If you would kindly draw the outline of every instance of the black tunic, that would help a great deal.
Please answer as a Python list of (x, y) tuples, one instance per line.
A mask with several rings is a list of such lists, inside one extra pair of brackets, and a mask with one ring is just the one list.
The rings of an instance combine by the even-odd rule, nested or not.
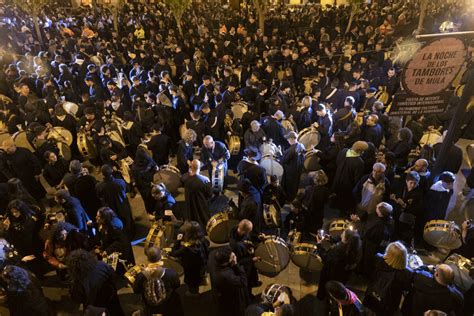
[(185, 174), (182, 178), (185, 190), (185, 201), (186, 209), (189, 213), (188, 218), (199, 223), (204, 230), (210, 217), (209, 210), (209, 200), (212, 196), (212, 190), (210, 182), (208, 178), (200, 175), (193, 175)]
[(219, 308), (220, 315), (236, 316), (240, 316), (244, 315), (246, 307), (248, 306), (249, 301), (247, 285), (247, 279), (245, 271), (242, 266), (238, 264), (232, 267), (227, 266), (223, 267), (217, 267), (215, 274), (215, 283), (213, 288), (216, 292)]
[(282, 160), (282, 164), (284, 171), (282, 182), (282, 185), (285, 190), (288, 200), (293, 200), (296, 196), (298, 190), (300, 179), (301, 173), (303, 169), (304, 163), (304, 148), (302, 144), (297, 143), (290, 146), (283, 154)]
[(186, 173), (189, 169), (188, 162), (193, 160), (193, 149), (192, 145), (187, 144), (184, 140), (180, 140), (178, 143), (177, 156), (177, 166), (179, 170), (180, 170), (182, 174)]

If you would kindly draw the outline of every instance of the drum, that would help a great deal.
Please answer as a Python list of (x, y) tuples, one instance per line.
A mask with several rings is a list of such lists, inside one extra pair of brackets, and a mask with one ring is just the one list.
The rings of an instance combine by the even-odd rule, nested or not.
[(287, 240), (287, 244), (291, 246), (299, 243), (301, 239), (301, 232), (298, 232), (295, 228), (288, 233)]
[(304, 82), (304, 93), (307, 95), (312, 95), (312, 85), (317, 82), (317, 78), (307, 78)]
[(234, 116), (234, 119), (242, 119), (244, 112), (245, 114), (248, 110), (248, 105), (246, 102), (242, 101), (232, 102), (231, 110)]
[(282, 153), (281, 148), (274, 143), (273, 142), (272, 140), (268, 140), (270, 141), (265, 141), (260, 147), (259, 149), (262, 157), (265, 156), (271, 156), (278, 157), (282, 155)]
[(63, 108), (66, 112), (67, 113), (75, 117), (76, 117), (77, 113), (79, 109), (79, 106), (76, 104), (72, 102), (64, 102), (62, 105)]
[(474, 167), (474, 144), (471, 144), (466, 147), (466, 152), (468, 160), (468, 163), (471, 168)]
[(281, 123), (285, 133), (285, 135), (291, 131), (298, 132), (298, 130), (295, 123), (294, 124), (293, 120), (287, 119), (282, 119)]
[(134, 284), (136, 280), (136, 276), (141, 272), (144, 267), (140, 265), (136, 265), (134, 266), (128, 270), (126, 272), (124, 275), (125, 279), (132, 285)]
[(181, 124), (179, 128), (179, 131), (181, 139), (184, 139), (186, 133), (188, 129), (186, 126), (186, 124)]
[(155, 174), (153, 179), (154, 183), (158, 183), (163, 182), (168, 190), (172, 193), (176, 193), (181, 185), (181, 175), (179, 169), (171, 165), (163, 165)]
[[(280, 304), (278, 303), (289, 304), (291, 303), (291, 294), (289, 288), (283, 285), (279, 284), (269, 284), (265, 289), (262, 294), (262, 298), (264, 302), (270, 304), (274, 306)], [(277, 301), (281, 300), (281, 302)]]
[(120, 260), (119, 257), (120, 257), (120, 253), (118, 252), (114, 252), (102, 258), (102, 261), (109, 265), (113, 268), (114, 271), (116, 271)]
[(419, 142), (420, 146), (423, 146), (427, 144), (429, 145), (433, 145), (442, 142), (442, 136), (440, 132), (438, 130), (434, 129), (427, 132), (425, 132)]
[(214, 193), (219, 193), (223, 191), (224, 187), (224, 183), (225, 171), (224, 164), (219, 164), (214, 167), (213, 168), (212, 173), (212, 177), (211, 181), (212, 187)]
[(94, 143), (91, 138), (87, 136), (87, 134), (81, 131), (77, 133), (77, 145), (79, 149), (80, 152), (84, 158), (93, 159), (97, 157), (97, 152), (96, 147)]
[(280, 212), (274, 204), (263, 204), (263, 217), (265, 225), (269, 227), (279, 227), (281, 223)]
[(308, 243), (299, 243), (294, 245), (291, 253), (291, 259), (294, 264), (299, 267), (306, 270), (315, 272), (316, 271), (321, 271), (323, 264), (321, 259), (318, 254), (318, 248), (316, 245)]
[(184, 273), (184, 269), (182, 265), (180, 264), (179, 260), (175, 258), (168, 255), (164, 255), (161, 260), (160, 263), (163, 267), (170, 269), (172, 269), (180, 276), (182, 276)]
[(0, 145), (2, 144), (4, 140), (11, 139), (11, 135), (6, 131), (1, 131), (0, 134)]
[(207, 233), (210, 240), (215, 243), (220, 244), (227, 243), (229, 240), (230, 233), (233, 228), (238, 225), (239, 221), (233, 218), (229, 212), (219, 212), (211, 217), (207, 223), (206, 228)]
[(299, 133), (298, 137), (298, 141), (303, 144), (306, 150), (308, 151), (312, 149), (319, 144), (320, 140), (320, 135), (318, 131), (313, 127), (309, 127), (309, 128), (304, 129)]
[(333, 237), (337, 238), (341, 236), (342, 232), (348, 228), (350, 224), (350, 222), (346, 220), (342, 219), (337, 219), (332, 221), (329, 227), (329, 233), (331, 237)]
[(33, 146), (29, 141), (27, 138), (27, 135), (25, 131), (19, 131), (14, 134), (13, 135), (12, 137), (16, 145), (16, 146), (25, 148), (31, 151), (31, 152), (35, 152), (35, 148)]
[(62, 142), (68, 145), (70, 147), (73, 141), (73, 136), (70, 131), (65, 128), (61, 127), (54, 127), (52, 128), (51, 128), (47, 137), (47, 139), (52, 139), (56, 141), (57, 142)]
[(173, 243), (174, 237), (174, 227), (172, 223), (168, 223), (162, 224), (158, 221), (153, 224), (148, 233), (147, 237), (145, 241), (144, 248), (147, 249), (150, 247), (156, 247), (161, 249), (169, 246)]
[(241, 144), (240, 137), (235, 135), (230, 135), (232, 136), (228, 136), (226, 140), (226, 144), (228, 147), (231, 154), (232, 155), (238, 155), (240, 152)]
[(264, 241), (257, 246), (255, 250), (255, 256), (262, 258), (260, 261), (255, 262), (255, 266), (261, 274), (265, 275), (270, 277), (278, 275), (282, 270), (286, 268), (289, 263), (290, 259), (289, 250), (285, 242), (282, 238), (275, 236), (267, 236)]
[(447, 249), (455, 249), (459, 248), (462, 244), (460, 236), (461, 235), (459, 227), (453, 222), (442, 220), (433, 220), (426, 223), (424, 227), (424, 232), (423, 237), (426, 242), (431, 245), (435, 247)]
[(272, 156), (267, 155), (267, 156), (262, 157), (260, 161), (260, 166), (264, 168), (265, 169), (268, 176), (274, 175), (278, 177), (281, 182), (281, 180), (284, 172), (283, 168), (279, 162)]
[(60, 141), (56, 143), (56, 147), (57, 146), (59, 151), (59, 155), (65, 159), (66, 161), (70, 161), (72, 157), (72, 155), (70, 147), (64, 142)]
[(449, 265), (453, 269), (454, 273), (454, 284), (458, 286), (462, 292), (466, 292), (471, 288), (474, 283), (474, 280), (470, 277), (470, 272), (474, 267), (470, 260), (458, 254), (451, 254), (444, 262)]
[(305, 156), (304, 165), (306, 171), (309, 172), (316, 171), (321, 169), (321, 167), (319, 163), (320, 160), (318, 156), (317, 155), (318, 150), (313, 150), (306, 152)]

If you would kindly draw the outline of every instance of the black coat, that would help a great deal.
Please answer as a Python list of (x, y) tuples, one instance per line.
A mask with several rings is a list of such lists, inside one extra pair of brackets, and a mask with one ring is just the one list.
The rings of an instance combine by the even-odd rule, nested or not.
[(200, 175), (196, 175), (192, 176), (188, 174), (182, 176), (182, 180), (185, 190), (185, 200), (186, 208), (189, 212), (188, 218), (192, 220), (197, 221), (201, 226), (204, 230), (210, 217), (209, 205), (209, 201), (212, 196), (212, 190), (210, 182), (208, 178)]
[(182, 174), (186, 173), (188, 171), (189, 167), (187, 162), (193, 160), (193, 147), (192, 145), (188, 145), (184, 140), (180, 140), (178, 143), (177, 156), (177, 166), (179, 170), (180, 170)]
[(73, 189), (69, 189), (72, 194), (79, 199), (90, 219), (95, 220), (96, 215), (99, 208), (103, 206), (96, 194), (91, 194), (91, 192), (95, 192), (97, 181), (92, 175), (84, 175), (77, 178), (72, 185)]
[(216, 267), (215, 278), (215, 283), (213, 288), (216, 294), (219, 307), (219, 315), (237, 316), (244, 316), (245, 310), (249, 303), (247, 284), (247, 277), (244, 268), (238, 264), (232, 267), (228, 266)]
[(424, 213), (427, 221), (434, 220), (445, 220), (446, 214), (450, 199), (453, 193), (453, 190), (447, 191), (441, 186), (441, 181), (434, 183), (428, 191), (425, 197), (424, 209)]
[(317, 129), (321, 136), (319, 144), (318, 143), (317, 148), (321, 150), (325, 150), (330, 144), (330, 140), (333, 132), (333, 122), (331, 117), (328, 113), (326, 116), (322, 117), (318, 116), (317, 121), (318, 125), (319, 125)]
[(27, 315), (44, 316), (53, 315), (48, 305), (48, 302), (44, 295), (40, 286), (34, 282), (31, 282), (29, 286), (26, 289), (19, 292), (17, 291), (11, 291), (7, 290), (7, 305), (11, 316), (22, 316)]
[(247, 196), (246, 196), (240, 201), (238, 219), (241, 220), (246, 219), (250, 220), (253, 224), (253, 228), (255, 232), (259, 232), (261, 230), (262, 214), (261, 208), (262, 206), (260, 194), (258, 190), (255, 187), (251, 186)]
[(355, 117), (355, 112), (352, 107), (347, 106), (338, 110), (333, 116), (333, 131), (341, 131), (345, 132), (348, 128), (350, 124), (354, 121)]
[(50, 186), (55, 187), (60, 184), (64, 176), (68, 171), (68, 166), (69, 168), (67, 161), (62, 158), (58, 158), (58, 160), (53, 164), (48, 164), (50, 163), (45, 164), (43, 171), (43, 176)]
[(211, 168), (211, 161), (217, 161), (222, 158), (225, 163), (230, 157), (230, 153), (226, 147), (225, 144), (219, 141), (213, 141), (215, 142), (215, 146), (213, 151), (207, 149), (204, 145), (201, 149), (201, 157), (200, 159), (203, 164), (203, 170), (207, 167)]
[(284, 130), (280, 122), (274, 118), (272, 117), (268, 117), (263, 120), (263, 122), (261, 128), (262, 128), (266, 135), (267, 139), (272, 140), (276, 145), (280, 145), (283, 147), (287, 147), (288, 143), (284, 137)]
[(88, 228), (87, 223), (89, 220), (89, 218), (81, 204), (80, 200), (76, 198), (71, 196), (72, 197), (67, 198), (65, 202), (62, 206), (66, 212), (66, 221), (72, 224), (77, 227), (79, 231), (83, 233), (87, 233)]
[(191, 243), (182, 242), (181, 240), (176, 241), (170, 254), (173, 257), (179, 258), (184, 270), (184, 282), (192, 287), (199, 287), (203, 280), (205, 275), (207, 264), (207, 260), (209, 253), (209, 240), (202, 238), (204, 239)]
[(257, 190), (261, 193), (263, 192), (263, 189), (267, 182), (266, 169), (255, 163), (250, 162), (244, 159), (240, 161), (237, 167), (238, 172), (241, 180), (244, 179), (248, 179)]
[(288, 199), (291, 200), (295, 197), (299, 187), (300, 178), (304, 165), (304, 154), (305, 150), (303, 144), (297, 143), (290, 146), (283, 154), (282, 160), (281, 160), (284, 171), (282, 182), (282, 185), (285, 190)]
[(361, 140), (365, 140), (364, 141), (373, 143), (376, 148), (380, 146), (382, 139), (384, 135), (383, 130), (380, 124), (377, 123), (375, 126), (365, 126), (365, 127), (362, 131)]
[(104, 251), (109, 255), (115, 252), (121, 253), (120, 258), (126, 260), (130, 264), (135, 264), (134, 256), (130, 241), (124, 233), (124, 232), (111, 226), (111, 227), (101, 230), (99, 230), (99, 234), (100, 248)]
[(163, 165), (168, 164), (169, 160), (169, 156), (171, 149), (171, 139), (167, 135), (162, 134), (156, 135), (151, 138), (147, 145), (148, 149), (152, 151), (153, 155), (153, 159), (159, 166)]
[(71, 298), (76, 302), (84, 305), (84, 310), (88, 305), (106, 308), (111, 315), (124, 315), (117, 294), (117, 289), (114, 283), (115, 274), (111, 266), (99, 261), (89, 273), (87, 277), (72, 285), (71, 292)]
[(416, 271), (413, 281), (412, 287), (408, 295), (405, 299), (402, 308), (402, 314), (408, 316), (414, 316), (423, 315), (424, 312), (428, 310), (439, 310), (449, 314), (454, 311), (456, 316), (461, 316), (464, 302), (464, 296), (453, 286), (444, 286), (438, 283), (430, 273), (425, 271)]

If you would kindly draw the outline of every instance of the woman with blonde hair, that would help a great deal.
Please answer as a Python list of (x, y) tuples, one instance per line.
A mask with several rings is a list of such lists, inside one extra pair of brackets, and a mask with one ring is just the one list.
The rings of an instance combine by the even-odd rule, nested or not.
[(405, 246), (400, 241), (390, 243), (387, 247), (384, 254), (377, 253), (375, 260), (375, 269), (373, 273), (372, 282), (368, 285), (363, 304), (377, 315), (393, 315), (398, 311), (402, 295), (402, 293), (410, 288), (414, 273), (408, 266), (408, 254)]

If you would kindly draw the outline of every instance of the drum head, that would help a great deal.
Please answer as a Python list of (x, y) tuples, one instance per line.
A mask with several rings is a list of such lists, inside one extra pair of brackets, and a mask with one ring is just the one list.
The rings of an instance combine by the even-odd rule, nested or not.
[(287, 119), (283, 119), (281, 122), (282, 126), (285, 131), (285, 135), (286, 134), (292, 131), (297, 132), (297, 128), (296, 127), (291, 121)]
[(180, 174), (176, 172), (176, 171), (169, 168), (163, 168), (165, 169), (161, 169), (157, 172), (155, 174), (153, 179), (154, 183), (158, 183), (163, 182), (171, 193), (176, 193), (181, 185), (181, 179)]
[(303, 144), (306, 150), (310, 150), (314, 147), (318, 145), (320, 141), (320, 133), (315, 130), (310, 130), (309, 132), (302, 134), (299, 138), (298, 136), (298, 141)]
[(70, 161), (72, 156), (70, 147), (65, 143), (63, 142), (59, 142), (58, 141), (57, 146), (59, 150), (60, 156), (62, 156), (66, 161)]
[(304, 167), (307, 172), (309, 172), (316, 171), (321, 169), (321, 167), (319, 163), (319, 158), (314, 154), (312, 154), (307, 156), (304, 162)]
[(50, 131), (48, 135), (48, 139), (53, 139), (57, 141), (57, 142), (61, 142), (66, 143), (70, 147), (73, 141), (73, 137), (70, 131), (62, 127), (53, 127)]
[[(209, 225), (208, 236), (211, 241), (217, 244), (223, 244), (228, 242), (231, 230), (238, 225), (239, 221), (235, 219), (227, 219), (229, 220), (224, 220), (220, 222), (215, 221), (217, 223), (213, 225), (211, 224)], [(214, 219), (212, 218), (209, 220), (211, 221)]]
[(259, 244), (255, 250), (255, 256), (259, 257), (262, 259), (254, 263), (259, 272), (260, 273), (266, 276), (271, 277), (278, 275), (281, 271), (285, 269), (289, 263), (290, 257), (288, 248), (284, 242), (281, 238), (277, 238), (273, 236), (266, 239), (263, 243)]
[(284, 172), (283, 168), (280, 163), (275, 160), (275, 159), (267, 157), (268, 158), (263, 158), (260, 162), (260, 166), (264, 168), (268, 176), (274, 175), (278, 177), (280, 182)]
[(27, 134), (23, 131), (19, 131), (13, 135), (13, 139), (15, 143), (18, 147), (22, 147), (27, 149), (31, 151), (31, 152), (35, 152), (35, 150), (34, 148), (28, 140), (27, 138)]
[(429, 145), (433, 145), (437, 143), (441, 142), (441, 136), (439, 132), (437, 131), (431, 131), (423, 134), (423, 135), (419, 142), (420, 146), (423, 146), (427, 144)]
[(438, 248), (451, 249), (455, 249), (460, 248), (462, 244), (459, 233), (455, 231), (455, 227), (451, 227), (449, 222), (445, 221), (437, 220), (439, 221), (430, 221), (425, 225), (423, 237), (426, 242), (431, 245)]
[(472, 266), (472, 262), (468, 259), (461, 256), (457, 254), (453, 254), (446, 259), (445, 262), (447, 264), (453, 269), (454, 273), (454, 283), (459, 287), (461, 291), (465, 292), (469, 290), (472, 286), (474, 282), (470, 275), (470, 271), (473, 267)]
[(242, 119), (244, 112), (245, 114), (248, 110), (248, 105), (242, 102), (236, 102), (231, 106), (231, 110), (234, 116), (234, 119)]
[(302, 269), (315, 272), (316, 271), (321, 271), (323, 264), (321, 259), (317, 253), (317, 246), (310, 244), (296, 244), (293, 249), (291, 256), (291, 259), (294, 264)]
[(5, 131), (6, 132), (0, 132), (0, 145), (2, 144), (4, 140), (11, 139), (11, 137), (9, 133)]
[(267, 156), (276, 156), (278, 152), (278, 149), (276, 145), (272, 142), (264, 142), (260, 147), (260, 152), (262, 157)]
[(62, 106), (63, 108), (66, 112), (67, 113), (73, 116), (76, 116), (77, 113), (79, 108), (77, 104), (70, 102), (64, 102)]
[(184, 274), (184, 270), (182, 266), (177, 259), (170, 257), (163, 257), (162, 260), (162, 265), (163, 267), (175, 270), (178, 275), (181, 276)]

